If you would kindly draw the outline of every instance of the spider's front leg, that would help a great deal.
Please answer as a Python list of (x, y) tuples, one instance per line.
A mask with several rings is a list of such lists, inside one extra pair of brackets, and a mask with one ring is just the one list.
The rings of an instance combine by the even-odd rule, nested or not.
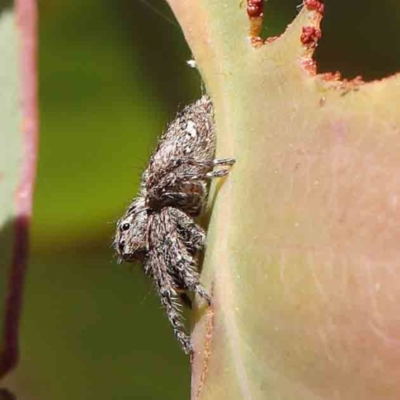
[[(211, 304), (211, 298), (200, 282), (199, 275), (192, 250), (194, 245), (183, 240), (184, 237), (193, 239), (197, 235), (203, 233), (202, 229), (195, 224), (193, 220), (182, 212), (169, 206), (162, 211), (161, 216), (163, 222), (165, 226), (169, 226), (169, 230), (164, 240), (168, 257), (168, 266), (171, 274), (178, 277), (178, 284), (184, 289), (193, 292), (203, 298), (209, 304)], [(177, 215), (181, 215), (180, 219), (176, 219)], [(182, 224), (186, 217), (186, 224)], [(186, 225), (186, 231), (182, 230)]]
[(150, 253), (144, 265), (145, 272), (152, 277), (155, 283), (156, 289), (169, 320), (173, 328), (174, 333), (186, 354), (191, 354), (193, 351), (190, 338), (186, 333), (181, 319), (181, 315), (179, 309), (179, 303), (177, 303), (178, 296), (173, 278), (169, 273), (165, 258), (163, 251), (157, 246), (162, 246), (162, 243), (154, 243), (155, 247)]
[(171, 215), (171, 218), (176, 226), (179, 235), (184, 242), (187, 249), (191, 255), (195, 255), (196, 253), (204, 248), (206, 240), (206, 235), (204, 230), (200, 226), (196, 224), (192, 217), (191, 217), (184, 212), (176, 208), (168, 208)]

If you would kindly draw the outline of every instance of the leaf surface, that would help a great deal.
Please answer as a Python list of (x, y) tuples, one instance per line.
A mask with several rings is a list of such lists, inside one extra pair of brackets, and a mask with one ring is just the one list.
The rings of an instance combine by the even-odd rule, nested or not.
[(399, 301), (400, 235), (400, 156), (400, 78), (398, 74), (379, 81), (364, 83), (359, 79), (350, 82), (341, 80), (338, 75), (317, 75), (312, 55), (320, 30), (321, 13), (312, 6), (305, 7), (282, 35), (275, 40), (253, 46), (248, 36), (249, 26), (245, 11), (238, 3), (201, 0), (191, 4), (178, 0), (169, 0), (170, 4), (180, 22), (215, 105), (218, 136), (218, 157), (236, 157), (237, 162), (227, 180), (216, 184), (211, 198), (214, 204), (202, 279), (214, 294), (212, 310), (198, 312), (193, 335), (197, 352), (193, 362), (192, 399), (349, 399), (397, 399), (400, 394), (398, 375), (400, 364), (399, 340), (400, 319), (396, 310)]

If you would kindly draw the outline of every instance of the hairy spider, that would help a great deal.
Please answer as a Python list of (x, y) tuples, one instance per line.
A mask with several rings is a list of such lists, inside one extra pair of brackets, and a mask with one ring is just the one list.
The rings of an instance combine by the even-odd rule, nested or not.
[(191, 301), (186, 292), (197, 294), (210, 304), (211, 298), (199, 282), (196, 255), (205, 245), (205, 232), (193, 219), (202, 212), (207, 195), (207, 180), (216, 177), (222, 177), (229, 173), (228, 169), (212, 170), (216, 166), (230, 166), (235, 163), (235, 159), (214, 159), (215, 147), (215, 132), (212, 102), (205, 94), (200, 100), (184, 108), (170, 125), (161, 138), (147, 168), (143, 173), (139, 195), (131, 204), (123, 217), (118, 221), (114, 246), (121, 259), (130, 262), (140, 261), (143, 265), (144, 272), (154, 280), (155, 286), (175, 334), (187, 354), (192, 352), (190, 338), (186, 333), (182, 321), (178, 299), (190, 307)]

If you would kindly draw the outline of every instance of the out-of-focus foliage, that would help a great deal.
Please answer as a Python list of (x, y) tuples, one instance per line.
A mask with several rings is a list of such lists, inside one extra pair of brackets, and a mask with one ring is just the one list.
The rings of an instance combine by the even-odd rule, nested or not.
[[(197, 95), (189, 90), (196, 87), (199, 80), (197, 72), (188, 68), (184, 59), (190, 57), (190, 52), (184, 48), (184, 41), (177, 26), (171, 30), (168, 23), (150, 12), (150, 21), (145, 21), (144, 15), (150, 11), (139, 2), (136, 9), (127, 2), (114, 2), (87, 0), (83, 2), (74, 1), (44, 2), (42, 7), (40, 69), (42, 133), (34, 225), (35, 245), (47, 247), (51, 241), (63, 241), (57, 245), (64, 248), (66, 240), (76, 246), (77, 242), (105, 232), (107, 227), (104, 222), (112, 222), (135, 192), (141, 171), (146, 162), (156, 135), (160, 133), (168, 120), (166, 111), (175, 109), (178, 102), (185, 102)], [(162, 56), (175, 40), (182, 49), (175, 57)], [(148, 30), (152, 20), (161, 25), (158, 29)], [(162, 27), (168, 28), (167, 34), (162, 34)], [(161, 65), (159, 73), (155, 73), (154, 68)]]
[[(188, 360), (179, 349), (151, 287), (136, 266), (117, 265), (109, 248), (115, 222), (136, 190), (141, 171), (152, 149), (156, 137), (175, 113), (177, 108), (200, 95), (200, 82), (197, 72), (187, 67), (185, 62), (192, 57), (179, 28), (158, 15), (140, 1), (78, 0), (41, 0), (40, 5), (40, 91), (41, 133), (38, 178), (33, 223), (33, 252), (28, 279), (22, 327), (21, 364), (10, 380), (10, 385), (21, 399), (61, 400), (66, 399), (83, 400), (136, 399), (188, 399), (190, 375)], [(299, 0), (283, 2), (272, 0), (267, 5), (266, 33), (277, 34), (295, 13)], [(352, 49), (343, 56), (338, 57), (335, 45), (331, 45), (320, 57), (326, 68), (340, 69), (349, 53), (359, 60), (361, 55)], [(394, 65), (387, 62), (391, 49), (381, 47), (386, 53), (376, 60), (366, 60), (379, 77), (378, 65)], [(376, 12), (370, 22), (377, 30), (390, 25), (384, 16), (378, 20)], [(164, 3), (152, 2), (162, 14), (171, 15)], [(370, 11), (362, 11), (365, 1), (353, 1), (358, 4), (364, 16)], [(334, 7), (343, 6), (345, 2), (337, 1)], [(325, 21), (329, 19), (329, 3)], [(348, 75), (355, 75), (349, 66)]]
[(18, 48), (18, 36), (12, 8), (4, 7), (0, 2), (0, 53), (2, 58), (8, 62), (0, 62), (0, 195), (0, 252), (1, 256), (0, 279), (0, 352), (1, 356), (0, 363), (0, 375), (4, 374), (9, 368), (9, 363), (4, 353), (13, 351), (6, 342), (5, 332), (10, 330), (5, 328), (5, 324), (9, 325), (10, 321), (6, 314), (9, 300), (10, 287), (9, 282), (12, 265), (15, 235), (15, 220), (19, 217), (16, 204), (16, 193), (20, 185), (20, 162), (23, 153), (22, 138), (20, 123), (22, 116), (19, 100), (19, 79)]
[[(187, 67), (185, 60), (191, 57), (178, 26), (170, 26), (140, 3), (135, 7), (128, 2), (90, 1), (49, 1), (41, 1), (40, 48), (40, 98), (41, 132), (39, 163), (32, 233), (32, 252), (22, 325), (21, 360), (19, 367), (10, 379), (10, 386), (20, 398), (65, 399), (185, 398), (189, 390), (190, 376), (188, 360), (176, 344), (159, 304), (137, 266), (117, 265), (110, 247), (115, 222), (136, 192), (139, 178), (155, 141), (179, 103), (184, 104), (198, 96), (200, 92), (199, 77), (196, 71)], [(153, 23), (155, 27), (146, 35), (142, 34)]]

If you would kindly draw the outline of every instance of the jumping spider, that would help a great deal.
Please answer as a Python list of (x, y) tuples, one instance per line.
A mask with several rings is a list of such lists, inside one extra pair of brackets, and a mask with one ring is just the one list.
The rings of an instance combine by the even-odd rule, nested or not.
[(196, 255), (205, 245), (205, 232), (193, 219), (202, 213), (207, 195), (207, 180), (217, 177), (223, 177), (229, 173), (228, 169), (212, 170), (217, 166), (230, 166), (236, 163), (234, 159), (214, 159), (215, 147), (215, 129), (213, 117), (213, 107), (209, 97), (205, 94), (201, 99), (185, 108), (169, 126), (167, 130), (162, 136), (147, 168), (143, 173), (139, 195), (131, 204), (125, 214), (118, 222), (114, 246), (121, 260), (129, 262), (141, 261), (143, 265), (144, 272), (154, 280), (155, 286), (175, 334), (186, 354), (192, 353), (190, 338), (186, 333), (182, 322), (178, 298), (186, 305), (191, 306), (191, 302), (186, 292), (191, 292), (200, 296), (210, 305), (211, 299), (209, 295), (199, 282)]

